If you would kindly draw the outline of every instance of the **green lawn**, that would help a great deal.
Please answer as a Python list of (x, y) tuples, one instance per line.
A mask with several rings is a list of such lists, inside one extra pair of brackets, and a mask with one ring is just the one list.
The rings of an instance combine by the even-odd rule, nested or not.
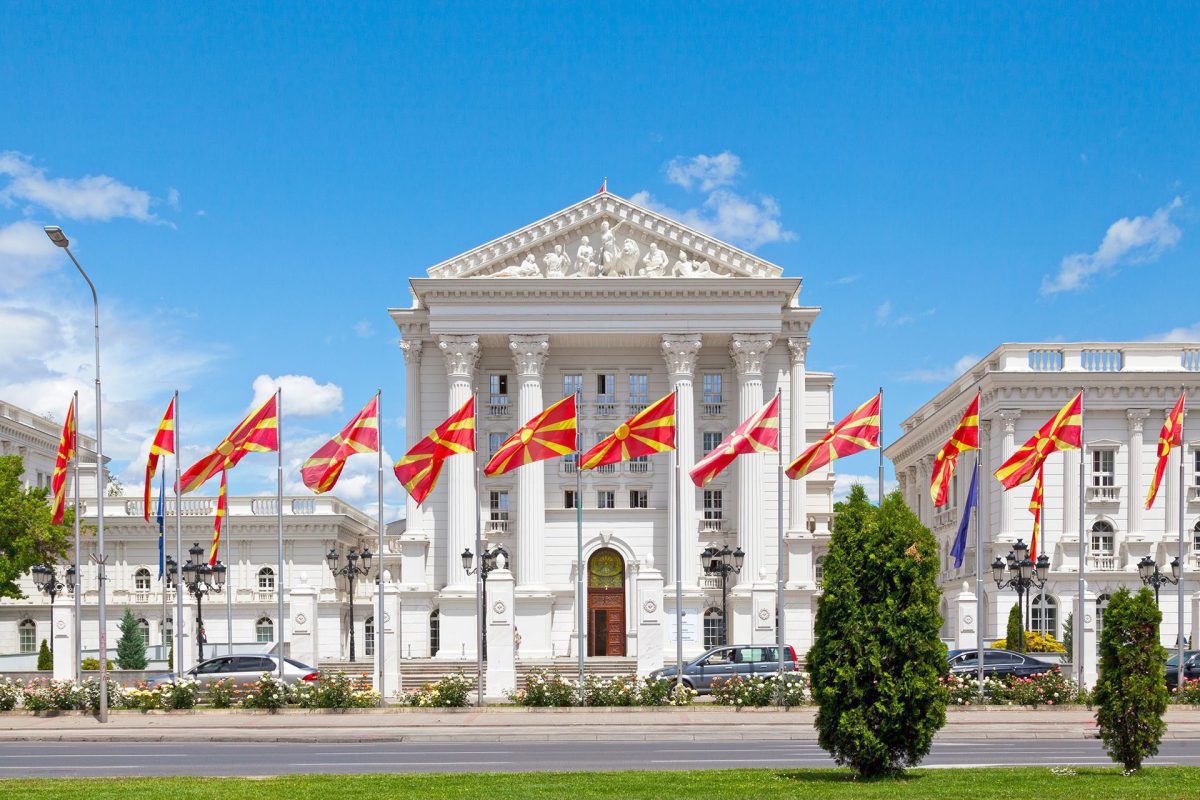
[(1200, 768), (1160, 767), (1126, 778), (1116, 769), (1079, 768), (1077, 775), (1059, 776), (1044, 768), (965, 770), (917, 770), (900, 779), (866, 783), (854, 782), (846, 771), (818, 769), (792, 771), (746, 770), (671, 772), (558, 773), (450, 775), (446, 774), (396, 775), (295, 776), (263, 779), (231, 778), (54, 779), (0, 781), (0, 796), (6, 799), (68, 800), (75, 797), (90, 800), (191, 800), (195, 798), (309, 800), (409, 797), (431, 800), (454, 798), (501, 800), (508, 798), (566, 798), (570, 800), (660, 798), (716, 799), (801, 798), (816, 800), (823, 798), (945, 798), (949, 800), (1011, 800), (1015, 797), (1035, 797), (1039, 800), (1082, 800), (1109, 798), (1159, 800), (1194, 800), (1200, 796)]

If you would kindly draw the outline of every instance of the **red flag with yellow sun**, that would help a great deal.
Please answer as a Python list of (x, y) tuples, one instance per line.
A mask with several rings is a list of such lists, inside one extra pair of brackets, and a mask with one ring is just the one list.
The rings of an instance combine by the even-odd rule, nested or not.
[(589, 469), (634, 458), (672, 450), (676, 448), (675, 411), (675, 393), (673, 392), (656, 401), (618, 426), (614, 432), (581, 456), (581, 469)]

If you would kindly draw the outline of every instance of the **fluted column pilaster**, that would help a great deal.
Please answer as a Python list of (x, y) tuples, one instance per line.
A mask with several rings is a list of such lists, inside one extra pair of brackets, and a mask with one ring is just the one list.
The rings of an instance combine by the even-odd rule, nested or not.
[[(420, 369), (424, 342), (418, 337), (403, 339), (400, 343), (406, 366), (405, 401), (406, 429), (406, 450), (412, 448), (423, 434), (423, 429), (420, 390)], [(424, 524), (421, 506), (406, 492), (406, 532), (411, 533), (423, 530)]]
[[(737, 583), (750, 585), (759, 580), (759, 572), (765, 561), (764, 556), (769, 545), (763, 526), (763, 458), (757, 454), (747, 454), (737, 458), (737, 529), (738, 545), (745, 552), (745, 561)], [(738, 382), (738, 420), (745, 419), (763, 406), (763, 361), (775, 338), (768, 334), (734, 334), (731, 339), (730, 352), (736, 367)]]
[[(1010, 409), (998, 411), (998, 415), (1001, 421), (1002, 438), (1000, 463), (1004, 463), (1015, 451), (1015, 436), (1016, 424), (1021, 414), (1020, 410)], [(1000, 532), (1004, 537), (1013, 533), (1013, 513), (1015, 506), (1015, 502), (1010, 492), (1001, 492), (1000, 503)]]
[[(668, 491), (667, 562), (663, 571), (666, 586), (681, 580), (685, 587), (694, 588), (698, 585), (698, 535), (696, 505), (697, 489), (685, 472), (695, 463), (694, 382), (695, 364), (702, 345), (701, 335), (697, 334), (665, 334), (662, 339), (662, 350), (672, 390), (676, 391), (676, 423), (677, 439), (676, 464), (680, 467), (675, 478), (680, 481), (678, 499), (675, 492)], [(682, 546), (683, 550), (681, 554), (682, 574), (676, 574), (676, 546)], [(677, 520), (682, 532), (681, 543), (677, 544), (675, 533)]]
[[(789, 404), (790, 408), (790, 439), (789, 448), (785, 461), (791, 461), (798, 457), (807, 447), (805, 408), (806, 356), (809, 342), (807, 338), (789, 338), (790, 370)], [(806, 531), (807, 526), (806, 495), (807, 491), (806, 478), (788, 482), (790, 507), (788, 530), (794, 532)]]
[(1126, 537), (1142, 535), (1143, 530), (1143, 511), (1144, 495), (1141, 483), (1141, 475), (1142, 453), (1144, 445), (1144, 424), (1151, 412), (1147, 409), (1128, 409), (1126, 414), (1129, 425), (1128, 456), (1128, 473), (1126, 495), (1124, 499), (1128, 514)]
[[(539, 461), (520, 467), (516, 472), (517, 487), (516, 578), (521, 586), (540, 585), (544, 584), (545, 470), (545, 462)], [(518, 382), (518, 394), (517, 409), (519, 421), (522, 425), (543, 410), (542, 378), (549, 349), (549, 335), (543, 334), (529, 335), (515, 334), (509, 336)]]
[[(475, 456), (463, 454), (446, 459), (445, 465), (447, 492), (447, 523), (445, 577), (447, 586), (466, 586), (471, 580), (463, 570), (459, 554), (466, 548), (475, 549), (475, 536), (479, 505), (474, 482)], [(448, 412), (453, 413), (472, 397), (474, 373), (481, 349), (478, 335), (440, 335), (438, 339), (438, 346), (445, 358), (448, 384)]]

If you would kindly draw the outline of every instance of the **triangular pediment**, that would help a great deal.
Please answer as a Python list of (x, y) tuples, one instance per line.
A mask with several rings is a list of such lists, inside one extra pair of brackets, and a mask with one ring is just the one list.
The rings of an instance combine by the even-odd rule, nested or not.
[(430, 278), (486, 278), (493, 279), (607, 277), (709, 278), (718, 277), (773, 278), (782, 276), (782, 268), (686, 226), (664, 215), (607, 192), (588, 198), (568, 208), (434, 266), (427, 271)]

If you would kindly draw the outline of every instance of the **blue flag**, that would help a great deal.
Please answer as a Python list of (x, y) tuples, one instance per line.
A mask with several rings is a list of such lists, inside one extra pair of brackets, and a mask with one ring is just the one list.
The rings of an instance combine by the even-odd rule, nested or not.
[(964, 510), (955, 539), (950, 552), (955, 558), (954, 568), (958, 569), (962, 566), (966, 550), (969, 525), (972, 511), (977, 508), (978, 500), (978, 482), (979, 469), (977, 464), (973, 470), (971, 483)]
[(156, 513), (156, 517), (159, 533), (158, 543), (159, 569), (158, 579), (162, 581), (165, 570), (164, 535), (164, 502), (165, 480), (165, 471), (163, 471)]

